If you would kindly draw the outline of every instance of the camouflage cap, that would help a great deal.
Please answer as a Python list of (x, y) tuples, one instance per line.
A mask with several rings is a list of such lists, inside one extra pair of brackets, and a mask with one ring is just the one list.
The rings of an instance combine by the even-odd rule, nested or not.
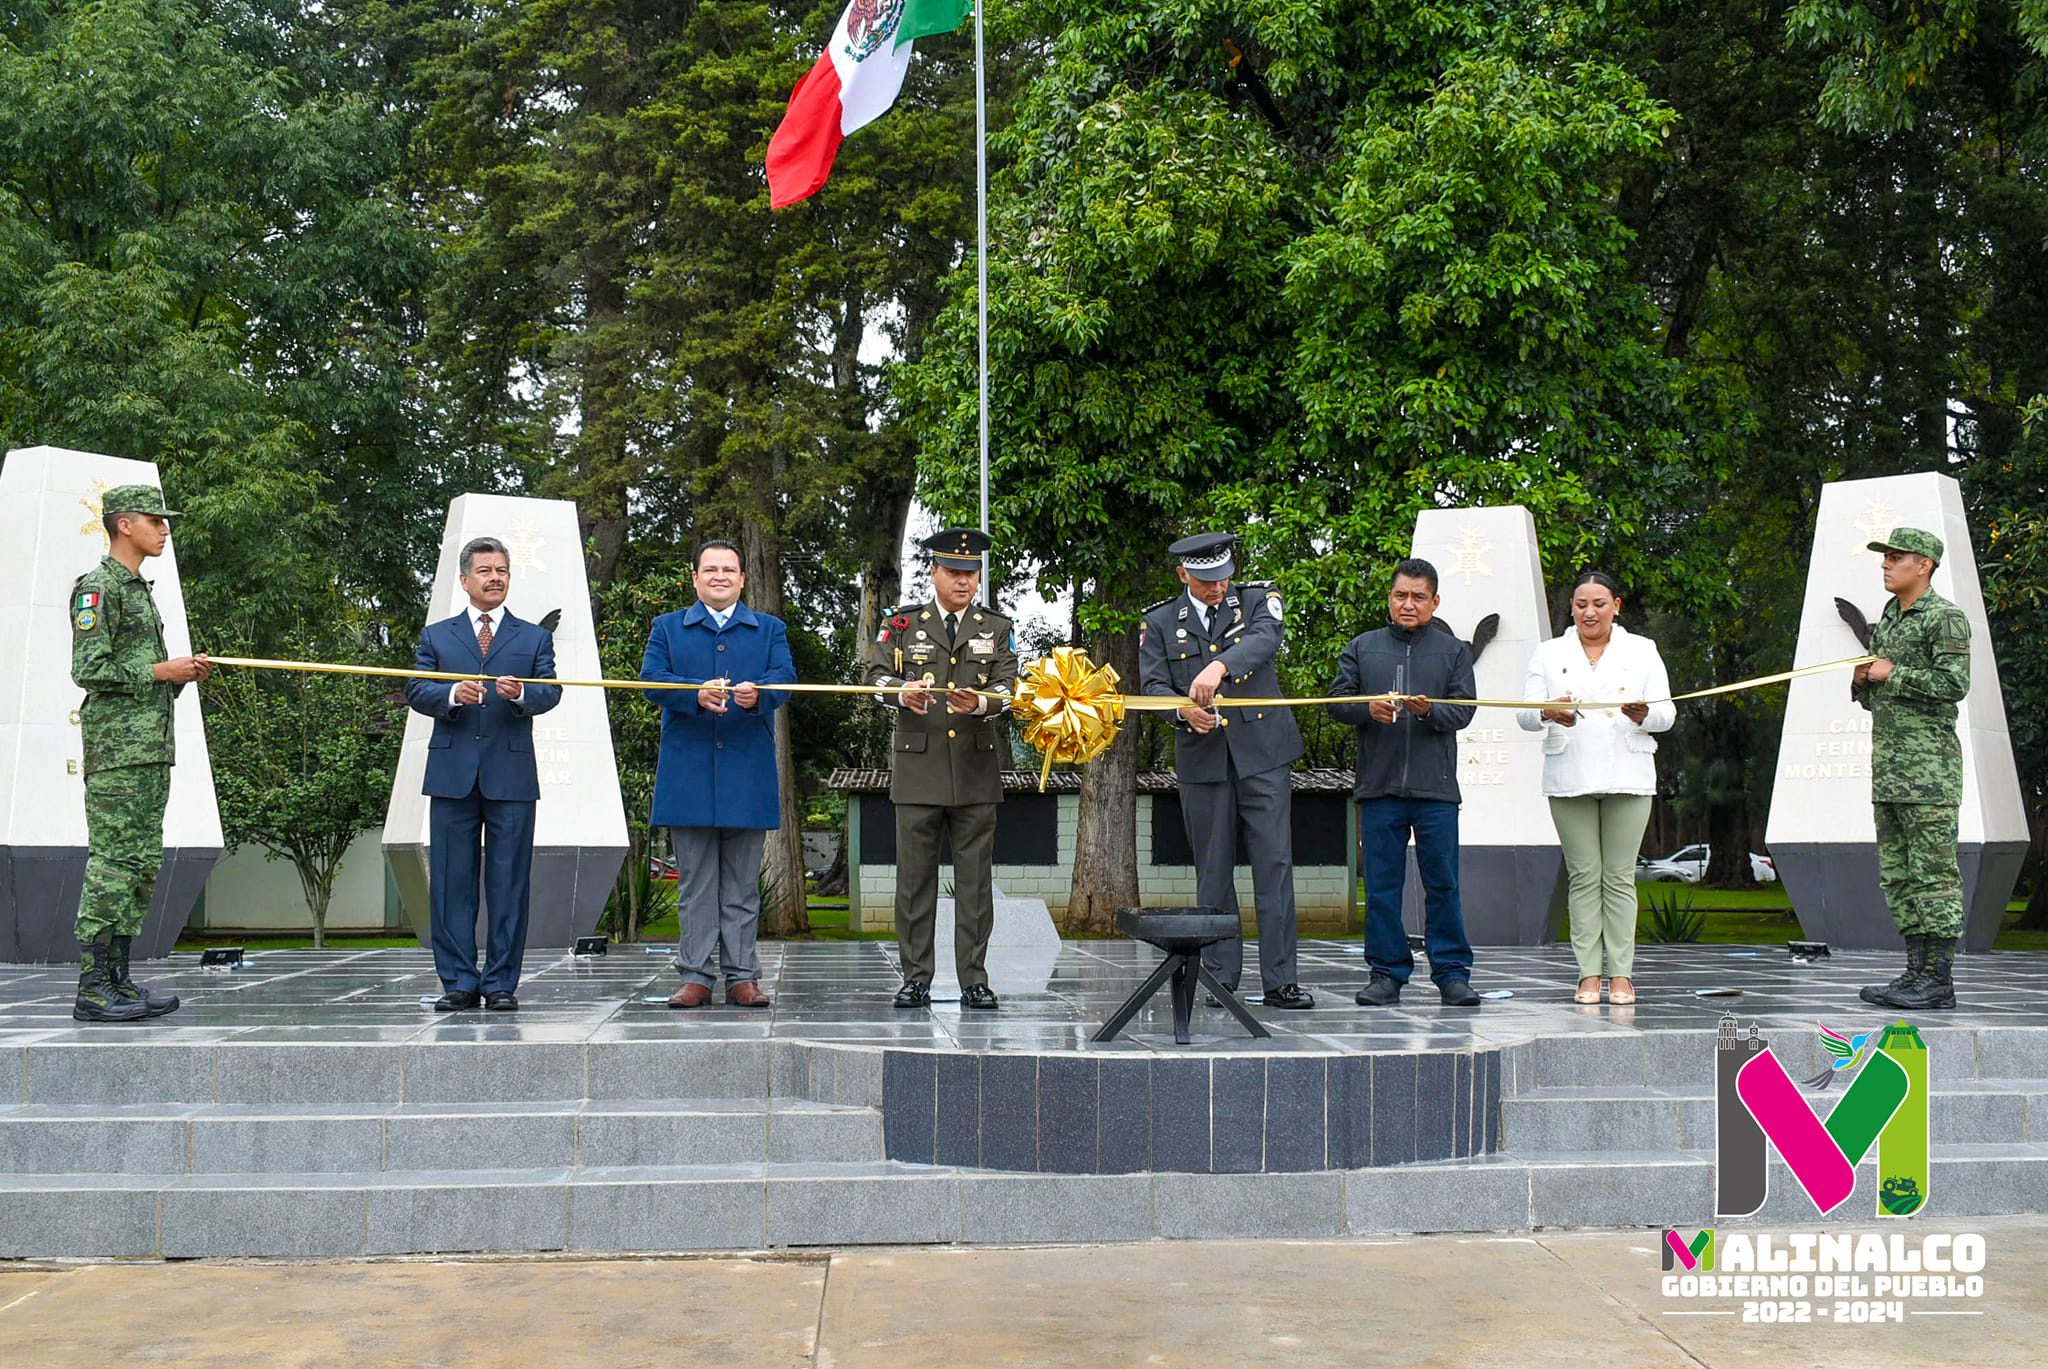
[(155, 487), (143, 484), (132, 484), (110, 488), (103, 497), (101, 506), (103, 515), (135, 513), (169, 517), (179, 516), (179, 511), (167, 508), (161, 492)]
[(1886, 540), (1869, 542), (1868, 549), (1876, 552), (1898, 551), (1925, 556), (1938, 563), (1943, 559), (1944, 549), (1942, 541), (1932, 533), (1920, 529), (1908, 527), (1895, 527)]

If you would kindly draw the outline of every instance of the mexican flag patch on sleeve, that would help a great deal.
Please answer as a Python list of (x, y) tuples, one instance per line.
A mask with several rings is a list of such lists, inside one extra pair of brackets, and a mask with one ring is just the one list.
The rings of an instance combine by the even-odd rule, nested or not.
[(77, 593), (74, 608), (78, 610), (96, 609), (100, 602), (100, 593), (95, 590), (82, 590)]

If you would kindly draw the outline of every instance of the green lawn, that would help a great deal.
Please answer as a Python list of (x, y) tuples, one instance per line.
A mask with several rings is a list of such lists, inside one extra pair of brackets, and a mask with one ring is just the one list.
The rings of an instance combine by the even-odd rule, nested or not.
[[(1779, 945), (1802, 935), (1781, 884), (1745, 890), (1704, 889), (1680, 884), (1638, 885), (1639, 902), (1647, 930), (1652, 898), (1677, 897), (1679, 904), (1705, 915), (1706, 921), (1699, 942), (1707, 944)], [(830, 941), (893, 941), (893, 931), (855, 933), (848, 931), (849, 911), (845, 902), (814, 899), (810, 902), (811, 933), (791, 940)], [(269, 949), (309, 948), (313, 943), (309, 935), (274, 936), (201, 931), (180, 936), (176, 949), (188, 951), (208, 946), (250, 944)], [(2007, 925), (1994, 944), (2000, 950), (2048, 950), (2048, 931), (2021, 931), (2012, 926), (2025, 905), (2017, 900), (2010, 904)], [(381, 932), (367, 935), (341, 934), (328, 938), (331, 946), (355, 949), (416, 946), (413, 936)], [(671, 914), (644, 926), (639, 940), (651, 944), (675, 941), (679, 932), (677, 917)]]
[[(310, 948), (314, 943), (310, 935), (209, 930), (188, 932), (180, 936), (175, 949), (192, 952), (210, 946), (259, 946), (266, 950)], [(872, 932), (855, 934), (848, 931), (849, 909), (845, 902), (822, 901), (814, 896), (809, 905), (811, 934), (794, 940), (841, 941), (858, 940), (893, 941), (894, 932)], [(327, 937), (331, 948), (362, 949), (417, 946), (418, 942), (411, 934), (380, 931), (373, 933), (340, 932)], [(679, 921), (673, 913), (643, 925), (638, 940), (650, 944), (673, 943), (679, 935)]]
[[(1646, 932), (1654, 900), (1676, 898), (1678, 905), (1706, 915), (1706, 926), (1698, 940), (1710, 944), (1777, 944), (1802, 937), (1799, 925), (1782, 885), (1775, 884), (1744, 890), (1725, 890), (1674, 884), (1637, 885)], [(2000, 950), (2048, 950), (2048, 931), (2021, 931), (2013, 925), (2025, 908), (2024, 901), (2009, 902), (2007, 922), (1993, 945)]]

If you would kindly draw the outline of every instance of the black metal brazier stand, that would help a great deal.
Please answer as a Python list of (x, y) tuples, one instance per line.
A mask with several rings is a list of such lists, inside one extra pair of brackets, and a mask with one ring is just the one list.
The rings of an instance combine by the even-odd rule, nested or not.
[(1112, 1041), (1170, 977), (1175, 1041), (1182, 1045), (1190, 1044), (1191, 1015), (1198, 981), (1256, 1038), (1270, 1038), (1270, 1033), (1248, 1012), (1232, 991), (1221, 984), (1202, 964), (1199, 956), (1204, 947), (1241, 934), (1239, 917), (1206, 907), (1178, 907), (1161, 909), (1119, 908), (1115, 923), (1124, 934), (1165, 951), (1165, 959), (1105, 1023), (1092, 1040), (1097, 1043)]

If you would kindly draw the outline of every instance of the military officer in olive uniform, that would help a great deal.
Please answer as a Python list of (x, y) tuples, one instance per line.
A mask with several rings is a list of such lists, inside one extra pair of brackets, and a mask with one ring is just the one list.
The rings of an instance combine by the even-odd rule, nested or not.
[(110, 489), (101, 502), (110, 553), (77, 580), (68, 606), (73, 634), (72, 678), (87, 694), (80, 711), (89, 852), (75, 930), (81, 956), (81, 971), (72, 1016), (79, 1021), (124, 1022), (159, 1016), (178, 1008), (177, 997), (153, 992), (131, 981), (128, 965), (132, 939), (142, 928), (162, 860), (163, 826), (174, 759), (173, 699), (186, 683), (207, 679), (211, 667), (205, 655), (168, 659), (161, 618), (140, 568), (145, 559), (163, 553), (172, 516), (157, 489), (143, 484)]
[(1884, 587), (1893, 594), (1872, 632), (1868, 651), (1879, 659), (1856, 668), (1852, 697), (1872, 714), (1872, 788), (1881, 888), (1908, 946), (1908, 970), (1888, 984), (1862, 989), (1863, 1001), (1900, 1009), (1948, 1009), (1956, 1006), (1951, 971), (1964, 920), (1963, 889), (1957, 854), (1958, 815), (1962, 786), (1962, 754), (1956, 729), (1958, 704), (1969, 693), (1971, 630), (1966, 614), (1931, 588), (1931, 578), (1945, 550), (1939, 538), (1925, 530), (1902, 527), (1868, 548), (1882, 553)]
[(978, 530), (955, 528), (939, 532), (920, 543), (932, 556), (933, 601), (892, 608), (868, 653), (863, 682), (876, 687), (923, 686), (903, 693), (878, 693), (877, 701), (895, 710), (890, 793), (896, 820), (897, 884), (895, 910), (904, 981), (893, 1002), (899, 1009), (929, 1005), (934, 968), (934, 926), (942, 839), (950, 833), (955, 875), (955, 962), (964, 1008), (986, 1010), (998, 1007), (983, 964), (993, 922), (992, 856), (1002, 772), (1008, 759), (1004, 718), (1018, 672), (1010, 619), (974, 602), (990, 537)]
[[(1210, 532), (1182, 539), (1169, 546), (1186, 592), (1145, 610), (1140, 637), (1141, 693), (1185, 696), (1196, 703), (1173, 715), (1182, 814), (1197, 869), (1197, 903), (1236, 915), (1240, 910), (1233, 871), (1240, 831), (1252, 868), (1265, 1005), (1280, 1008), (1313, 1008), (1313, 997), (1298, 986), (1291, 832), (1291, 764), (1304, 753), (1302, 740), (1290, 708), (1214, 708), (1216, 696), (1277, 697), (1281, 692), (1274, 663), (1283, 643), (1283, 598), (1270, 584), (1233, 585), (1235, 536)], [(1206, 948), (1203, 963), (1234, 992), (1242, 971), (1243, 943), (1240, 936)]]

